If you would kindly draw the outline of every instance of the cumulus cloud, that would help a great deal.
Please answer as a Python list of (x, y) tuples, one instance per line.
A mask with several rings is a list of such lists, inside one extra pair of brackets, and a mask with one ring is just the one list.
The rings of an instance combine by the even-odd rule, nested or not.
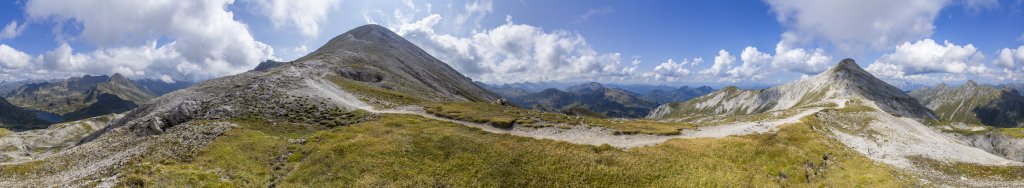
[(1024, 66), (1024, 46), (1021, 46), (1015, 49), (1005, 48), (1000, 50), (997, 57), (993, 62), (993, 64), (1007, 68), (1014, 68), (1018, 66)]
[(907, 42), (896, 47), (894, 52), (885, 54), (870, 65), (868, 66), (867, 70), (878, 76), (900, 79), (908, 78), (907, 76), (933, 73), (972, 74), (982, 74), (987, 72), (987, 67), (981, 63), (985, 58), (983, 54), (971, 44), (963, 45), (958, 45), (945, 40), (943, 44), (936, 43), (933, 39), (925, 39), (913, 43)]
[(773, 67), (780, 68), (790, 71), (811, 75), (819, 73), (829, 68), (832, 63), (832, 58), (824, 53), (822, 49), (816, 49), (812, 52), (802, 48), (793, 48), (786, 46), (784, 42), (779, 42), (776, 47), (776, 54), (772, 62)]
[(1020, 46), (1015, 49), (1008, 48), (1004, 48), (999, 51), (996, 58), (992, 64), (1003, 69), (1001, 70), (997, 70), (998, 74), (993, 75), (994, 78), (1000, 80), (1008, 80), (1017, 81), (1024, 80), (1024, 46)]
[(887, 49), (894, 45), (907, 41), (919, 40), (932, 34), (935, 27), (933, 23), (940, 10), (950, 2), (946, 0), (911, 0), (901, 1), (879, 0), (846, 1), (838, 0), (767, 0), (778, 21), (784, 25), (787, 31), (783, 35), (783, 41), (787, 46), (818, 41), (827, 42), (835, 46), (844, 53), (859, 53), (864, 49)]
[(30, 55), (13, 48), (5, 44), (0, 44), (0, 69), (12, 69), (21, 68), (29, 64), (32, 59)]
[(742, 63), (740, 66), (732, 68), (727, 72), (730, 78), (737, 79), (746, 78), (752, 80), (759, 80), (764, 78), (767, 71), (762, 69), (765, 65), (772, 61), (772, 56), (766, 53), (758, 51), (756, 47), (747, 46), (741, 53), (740, 58)]
[(815, 49), (813, 53), (801, 48), (789, 48), (785, 46), (780, 42), (777, 46), (775, 55), (759, 51), (756, 47), (748, 46), (744, 48), (740, 55), (740, 65), (735, 65), (736, 58), (724, 49), (719, 51), (712, 66), (699, 72), (706, 77), (718, 77), (723, 81), (736, 82), (742, 80), (761, 80), (767, 77), (772, 71), (766, 71), (769, 67), (777, 70), (807, 74), (816, 74), (828, 68), (831, 64), (831, 56), (825, 55), (822, 49)]
[(654, 68), (651, 72), (644, 75), (645, 76), (654, 78), (655, 80), (666, 81), (676, 81), (677, 79), (686, 77), (691, 75), (691, 70), (687, 66), (693, 67), (692, 66), (703, 62), (703, 58), (696, 58), (692, 60), (687, 59), (683, 59), (682, 61), (677, 62), (672, 59), (669, 59), (665, 62), (660, 64)]
[[(73, 48), (65, 43), (56, 49), (45, 54), (40, 58), (41, 67), (54, 68), (50, 70), (37, 70), (32, 72), (43, 72), (62, 71), (69, 74), (79, 73), (100, 74), (122, 73), (127, 76), (157, 78), (168, 76), (184, 80), (200, 80), (245, 71), (266, 59), (273, 59), (273, 50), (270, 46), (255, 40), (245, 24), (235, 20), (233, 13), (225, 9), (234, 0), (207, 0), (187, 2), (165, 0), (151, 1), (109, 0), (67, 1), (53, 0), (31, 0), (26, 3), (26, 13), (30, 19), (55, 22), (59, 25), (67, 23), (80, 25), (81, 31), (77, 37), (96, 46), (96, 51), (86, 53), (74, 52)], [(158, 45), (157, 40), (167, 40), (166, 44)]]
[(16, 20), (15, 20), (13, 21), (12, 21), (4, 27), (2, 31), (0, 31), (0, 39), (8, 39), (16, 37), (20, 35), (25, 30), (26, 24), (21, 24), (20, 26)]
[[(327, 19), (329, 11), (339, 5), (340, 0), (303, 0), (299, 1), (291, 0), (247, 0), (256, 4), (259, 12), (270, 20), (274, 27), (280, 29), (286, 27), (298, 29), (299, 33), (307, 37), (313, 38), (318, 36), (320, 26)], [(411, 5), (411, 2), (406, 1), (407, 4)]]
[(735, 62), (735, 57), (731, 55), (728, 51), (723, 49), (718, 52), (718, 55), (714, 57), (713, 65), (707, 69), (701, 71), (700, 73), (704, 75), (713, 76), (721, 76), (724, 72), (726, 70)]
[(598, 78), (634, 76), (637, 64), (623, 65), (621, 55), (617, 53), (598, 53), (589, 46), (583, 36), (563, 30), (547, 31), (535, 26), (512, 23), (510, 15), (504, 24), (463, 37), (436, 33), (433, 27), (443, 20), (442, 15), (432, 14), (414, 22), (401, 23), (393, 26), (397, 33), (409, 39), (440, 59), (448, 63), (462, 73), (486, 82), (508, 82), (570, 80), (584, 80)]

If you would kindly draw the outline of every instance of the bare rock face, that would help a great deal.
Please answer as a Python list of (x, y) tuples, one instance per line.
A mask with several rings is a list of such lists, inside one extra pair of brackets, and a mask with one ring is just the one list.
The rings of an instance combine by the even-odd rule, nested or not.
[(1014, 160), (1020, 161), (1024, 161), (1024, 138), (1017, 138), (996, 132), (989, 132), (989, 133), (973, 135), (956, 135), (960, 139), (965, 141), (972, 146), (983, 149), (988, 152), (994, 154)]
[(915, 99), (883, 81), (876, 78), (864, 70), (851, 59), (844, 59), (835, 66), (816, 76), (782, 85), (759, 90), (743, 90), (733, 87), (724, 88), (716, 92), (681, 103), (671, 103), (660, 106), (651, 113), (650, 118), (669, 118), (691, 114), (750, 114), (808, 106), (821, 105), (832, 99), (838, 99), (849, 98), (854, 96), (864, 98), (872, 102), (884, 111), (902, 116), (925, 119), (935, 119), (939, 118), (932, 111), (918, 103)]

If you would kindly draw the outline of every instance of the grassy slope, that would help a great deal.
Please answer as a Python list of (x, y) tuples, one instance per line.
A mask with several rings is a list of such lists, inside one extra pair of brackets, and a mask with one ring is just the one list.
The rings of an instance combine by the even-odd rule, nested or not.
[(425, 110), (429, 113), (444, 117), (479, 123), (490, 124), (501, 127), (509, 127), (515, 124), (533, 127), (557, 125), (584, 125), (602, 127), (612, 129), (618, 134), (634, 134), (639, 133), (665, 135), (677, 135), (681, 129), (695, 128), (694, 126), (686, 123), (672, 123), (638, 119), (611, 119), (588, 117), (578, 117), (557, 113), (545, 112), (534, 110), (528, 110), (514, 107), (494, 105), (486, 103), (472, 102), (465, 102), (461, 103), (432, 103), (426, 105)]
[[(801, 185), (838, 187), (861, 186), (906, 186), (909, 182), (900, 181), (896, 172), (857, 154), (835, 141), (813, 131), (811, 127), (819, 126), (814, 118), (805, 119), (805, 123), (785, 125), (778, 133), (711, 139), (675, 139), (659, 145), (623, 151), (608, 147), (595, 147), (484, 132), (475, 128), (408, 115), (386, 115), (376, 120), (317, 132), (310, 135), (304, 144), (288, 144), (285, 134), (267, 133), (242, 126), (228, 132), (200, 151), (193, 160), (163, 161), (135, 165), (126, 176), (124, 183), (163, 186), (264, 186), (281, 176), (280, 185), (286, 187), (327, 186), (382, 186), (529, 187), (572, 186), (579, 187), (669, 187), (689, 186), (772, 187)], [(830, 165), (822, 166), (824, 154), (831, 154)], [(808, 162), (814, 163), (815, 168), (804, 168)], [(789, 178), (780, 178), (780, 173)]]
[(1024, 138), (1024, 128), (998, 128), (999, 132), (1002, 134), (1015, 138)]

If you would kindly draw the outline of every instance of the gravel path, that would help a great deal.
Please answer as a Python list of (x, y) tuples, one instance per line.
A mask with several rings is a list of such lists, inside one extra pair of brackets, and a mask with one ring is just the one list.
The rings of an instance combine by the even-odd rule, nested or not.
[(516, 126), (511, 129), (502, 129), (489, 125), (445, 118), (426, 113), (421, 107), (413, 106), (408, 106), (387, 110), (363, 109), (374, 113), (397, 114), (408, 114), (417, 115), (431, 119), (456, 123), (479, 128), (487, 132), (527, 137), (538, 139), (544, 139), (562, 141), (578, 144), (592, 145), (596, 146), (606, 144), (619, 148), (627, 148), (655, 145), (674, 138), (695, 138), (708, 137), (719, 138), (732, 135), (742, 135), (768, 132), (777, 130), (778, 126), (789, 123), (798, 122), (801, 117), (814, 114), (824, 108), (818, 108), (810, 109), (788, 118), (763, 122), (746, 122), (703, 128), (699, 130), (683, 130), (680, 135), (669, 135), (671, 136), (645, 134), (615, 135), (613, 130), (601, 127), (579, 126), (571, 126), (566, 128), (552, 127), (535, 128)]
[[(717, 126), (705, 127), (698, 130), (684, 130), (678, 135), (658, 135), (642, 134), (616, 135), (613, 130), (600, 127), (585, 126), (551, 127), (532, 128), (519, 126), (515, 126), (511, 129), (505, 129), (494, 127), (490, 125), (445, 118), (426, 113), (420, 106), (408, 106), (389, 109), (379, 110), (361, 101), (356, 96), (322, 80), (307, 79), (306, 83), (312, 91), (303, 91), (331, 98), (334, 103), (346, 107), (365, 110), (373, 113), (392, 114), (409, 114), (416, 115), (431, 119), (456, 123), (472, 127), (476, 127), (488, 132), (543, 139), (562, 141), (578, 144), (594, 145), (596, 146), (606, 144), (620, 148), (628, 148), (655, 145), (674, 138), (695, 138), (708, 137), (719, 138), (734, 135), (741, 135), (770, 132), (777, 130), (778, 126), (789, 123), (799, 122), (802, 117), (816, 113), (825, 108), (814, 108), (806, 110), (794, 116), (782, 119), (759, 122), (743, 122)], [(843, 106), (845, 101), (836, 103)]]

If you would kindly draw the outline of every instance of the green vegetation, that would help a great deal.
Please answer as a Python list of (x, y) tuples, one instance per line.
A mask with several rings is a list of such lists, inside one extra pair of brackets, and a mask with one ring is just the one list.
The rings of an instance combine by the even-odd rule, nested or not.
[[(149, 157), (129, 163), (121, 175), (121, 186), (188, 187), (261, 187), (265, 186), (298, 187), (340, 186), (345, 187), (584, 187), (678, 187), (682, 186), (725, 187), (778, 187), (801, 186), (828, 187), (891, 187), (910, 186), (912, 180), (886, 166), (875, 163), (814, 130), (824, 130), (814, 116), (803, 119), (802, 123), (783, 125), (778, 132), (721, 138), (674, 139), (658, 145), (624, 150), (605, 145), (591, 146), (484, 132), (477, 128), (410, 115), (384, 115), (365, 122), (323, 130), (315, 130), (303, 124), (273, 123), (261, 120), (231, 120), (239, 125), (213, 140), (210, 144), (193, 153), (171, 158)], [(22, 173), (47, 171), (41, 162), (0, 166), (0, 171)], [(269, 126), (280, 128), (273, 131)]]
[(811, 126), (819, 126), (814, 118), (805, 119), (805, 123), (784, 125), (778, 133), (711, 139), (675, 139), (656, 146), (621, 150), (606, 146), (586, 146), (554, 141), (487, 133), (475, 128), (408, 115), (388, 115), (378, 120), (318, 133), (297, 151), (307, 157), (298, 162), (281, 184), (287, 187), (327, 186), (358, 187), (560, 187), (673, 187), (688, 186), (711, 187), (777, 187), (800, 186), (850, 187), (854, 186), (875, 187), (909, 186), (895, 171), (859, 155), (833, 140), (812, 131)]
[(286, 150), (287, 140), (283, 138), (269, 135), (262, 132), (245, 128), (238, 128), (226, 132), (204, 148), (191, 161), (178, 161), (166, 159), (155, 161), (144, 161), (129, 167), (121, 183), (126, 186), (139, 185), (161, 187), (189, 187), (193, 186), (210, 187), (256, 187), (268, 185), (273, 179), (273, 169), (271, 163)]
[(0, 137), (3, 137), (11, 133), (12, 132), (4, 128), (0, 128)]
[(254, 117), (250, 118), (235, 118), (228, 120), (234, 123), (243, 125), (247, 128), (275, 136), (287, 138), (299, 138), (313, 133), (317, 131), (340, 126), (348, 125), (371, 119), (375, 116), (364, 110), (356, 110), (349, 112), (344, 112), (332, 113), (319, 117), (315, 117), (293, 116), (292, 119), (285, 121), (272, 121)]
[(513, 125), (520, 125), (530, 127), (541, 127), (561, 125), (579, 125), (603, 127), (615, 130), (616, 134), (639, 134), (676, 135), (683, 129), (693, 128), (695, 126), (685, 123), (659, 122), (660, 121), (646, 120), (606, 119), (602, 118), (572, 116), (563, 114), (524, 109), (478, 102), (463, 102), (461, 103), (435, 103), (427, 104), (424, 108), (428, 113), (447, 118), (492, 125), (498, 127), (509, 128)]
[(997, 130), (1001, 133), (1008, 136), (1015, 138), (1024, 138), (1024, 128), (998, 128)]
[(852, 99), (848, 101), (847, 101), (844, 108), (840, 108), (836, 110), (844, 112), (864, 112), (877, 111), (876, 109), (867, 105), (865, 105), (863, 101), (859, 99)]
[(329, 80), (346, 91), (348, 91), (360, 97), (360, 100), (371, 102), (376, 107), (386, 108), (422, 103), (424, 100), (418, 97), (409, 95), (405, 93), (384, 89), (368, 85), (364, 83), (340, 77), (334, 77)]

